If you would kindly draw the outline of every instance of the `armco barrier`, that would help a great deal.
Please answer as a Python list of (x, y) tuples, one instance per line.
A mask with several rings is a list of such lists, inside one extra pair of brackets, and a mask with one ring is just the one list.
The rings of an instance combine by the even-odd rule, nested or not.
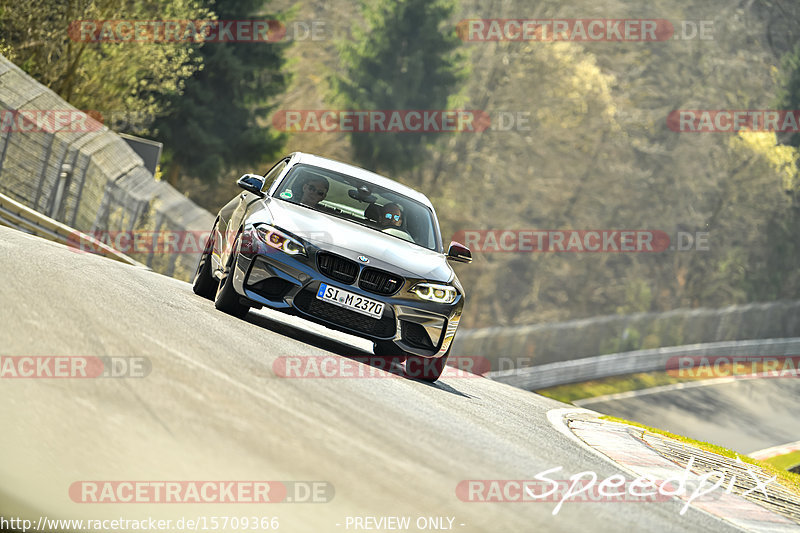
[(66, 245), (90, 248), (100, 255), (135, 266), (146, 268), (146, 266), (131, 258), (85, 234), (41, 214), (11, 199), (0, 193), (0, 224), (10, 227)]
[(602, 355), (666, 347), (732, 341), (800, 337), (800, 301), (779, 301), (767, 303), (757, 303), (717, 309), (681, 309), (660, 313), (642, 313), (630, 315), (618, 315), (524, 326), (500, 327), (458, 331), (451, 353), (458, 356), (479, 356), (487, 358), (491, 363), (493, 372), (528, 366), (540, 366)]
[(669, 347), (604, 355), (517, 369), (489, 372), (485, 377), (527, 390), (535, 390), (553, 386), (633, 373), (666, 370), (670, 358), (681, 356), (781, 356), (800, 355), (800, 338), (786, 338), (712, 343), (684, 346)]
[[(5, 58), (0, 55), (0, 110), (5, 118), (14, 117), (13, 121), (5, 120), (0, 131), (0, 192), (22, 205), (84, 233), (130, 231), (162, 232), (209, 231), (215, 217), (196, 205), (166, 183), (158, 181), (146, 170), (140, 157), (116, 134), (77, 110)], [(150, 254), (132, 254), (133, 258), (162, 273), (186, 280), (193, 274), (199, 254)], [(55, 111), (67, 116), (70, 121), (51, 128), (36, 128), (22, 120), (23, 113), (34, 113), (38, 111)]]

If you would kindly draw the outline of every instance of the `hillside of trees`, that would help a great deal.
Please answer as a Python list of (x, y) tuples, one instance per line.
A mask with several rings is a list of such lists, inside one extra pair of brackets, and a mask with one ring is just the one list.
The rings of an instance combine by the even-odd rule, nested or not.
[[(432, 158), (421, 167), (393, 175), (432, 196), (446, 237), (464, 229), (659, 229), (675, 238), (679, 233), (708, 233), (708, 250), (676, 251), (653, 254), (593, 253), (478, 253), (472, 265), (456, 266), (470, 292), (464, 322), (470, 326), (525, 324), (618, 313), (667, 310), (684, 307), (713, 307), (800, 297), (800, 208), (796, 150), (772, 133), (677, 133), (666, 125), (670, 111), (684, 109), (795, 109), (778, 101), (784, 82), (786, 55), (794, 50), (794, 26), (786, 19), (800, 20), (789, 2), (675, 2), (663, 0), (635, 6), (617, 1), (591, 2), (461, 2), (450, 19), (452, 26), (466, 18), (626, 18), (667, 19), (682, 32), (681, 21), (712, 21), (712, 39), (672, 40), (660, 42), (464, 42), (470, 73), (461, 90), (459, 108), (485, 110), (496, 117), (499, 112), (530, 112), (529, 130), (444, 134), (432, 147)], [(331, 109), (323, 79), (340, 71), (335, 45), (324, 43), (296, 43), (291, 50), (293, 79), (280, 107), (286, 109)], [(341, 40), (365, 23), (353, 18), (358, 3), (347, 9), (340, 3), (306, 2), (297, 18), (325, 20)], [(310, 151), (342, 159), (353, 158), (345, 134), (296, 133), (290, 137), (286, 149)]]
[[(461, 230), (506, 229), (655, 229), (671, 235), (707, 233), (708, 249), (646, 253), (476, 253), (474, 263), (455, 267), (469, 292), (463, 323), (467, 327), (537, 323), (600, 315), (800, 298), (800, 182), (797, 169), (799, 136), (768, 132), (684, 133), (671, 130), (666, 118), (675, 110), (743, 110), (800, 109), (800, 7), (787, 0), (703, 1), (656, 0), (638, 5), (613, 0), (560, 2), (511, 0), (422, 2), (418, 0), (341, 0), (177, 2), (167, 15), (155, 4), (71, 3), (65, 8), (53, 0), (37, 0), (40, 20), (20, 19), (11, 0), (0, 0), (0, 51), (82, 109), (122, 109), (151, 113), (155, 120), (137, 133), (164, 141), (163, 176), (212, 212), (236, 192), (235, 180), (242, 171), (263, 170), (282, 153), (299, 150), (362, 164), (425, 192), (435, 204), (446, 240)], [(67, 36), (63, 21), (92, 18), (199, 18), (219, 12), (219, 18), (278, 17), (291, 29), (293, 22), (319, 22), (319, 37), (275, 43), (175, 44), (144, 45), (76, 43)], [(285, 110), (440, 108), (481, 110), (493, 118), (493, 130), (398, 138), (331, 132), (282, 132), (275, 129), (271, 118)], [(650, 42), (496, 41), (468, 42), (457, 38), (459, 20), (533, 18), (667, 19), (679, 37), (705, 20), (706, 36)], [(500, 115), (529, 118), (522, 128), (497, 129)]]

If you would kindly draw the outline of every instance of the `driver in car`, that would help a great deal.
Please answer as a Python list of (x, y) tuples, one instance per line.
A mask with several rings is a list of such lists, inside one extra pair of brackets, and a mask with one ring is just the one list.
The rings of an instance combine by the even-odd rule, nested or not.
[(303, 185), (302, 190), (302, 195), (300, 201), (301, 204), (311, 207), (316, 207), (318, 203), (326, 197), (329, 189), (329, 185), (326, 179), (321, 177), (319, 178), (312, 178)]

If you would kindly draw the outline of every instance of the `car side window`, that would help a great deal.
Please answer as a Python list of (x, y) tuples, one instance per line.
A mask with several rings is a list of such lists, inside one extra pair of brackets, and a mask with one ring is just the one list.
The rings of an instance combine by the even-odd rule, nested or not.
[(280, 174), (284, 170), (288, 163), (288, 159), (284, 159), (276, 164), (276, 165), (265, 174), (265, 180), (264, 185), (262, 189), (263, 192), (267, 192)]

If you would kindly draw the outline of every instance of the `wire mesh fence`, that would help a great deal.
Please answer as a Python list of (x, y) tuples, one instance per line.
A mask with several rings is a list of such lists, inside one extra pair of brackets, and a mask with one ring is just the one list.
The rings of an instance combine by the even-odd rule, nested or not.
[[(213, 222), (213, 215), (198, 206), (166, 183), (155, 180), (142, 161), (123, 139), (88, 115), (71, 106), (4, 57), (0, 56), (0, 192), (40, 212), (81, 231), (89, 233), (124, 231), (166, 232), (208, 231)], [(132, 257), (158, 271), (182, 279), (190, 279), (199, 257), (197, 253), (170, 253), (154, 250), (147, 252), (131, 252)]]

